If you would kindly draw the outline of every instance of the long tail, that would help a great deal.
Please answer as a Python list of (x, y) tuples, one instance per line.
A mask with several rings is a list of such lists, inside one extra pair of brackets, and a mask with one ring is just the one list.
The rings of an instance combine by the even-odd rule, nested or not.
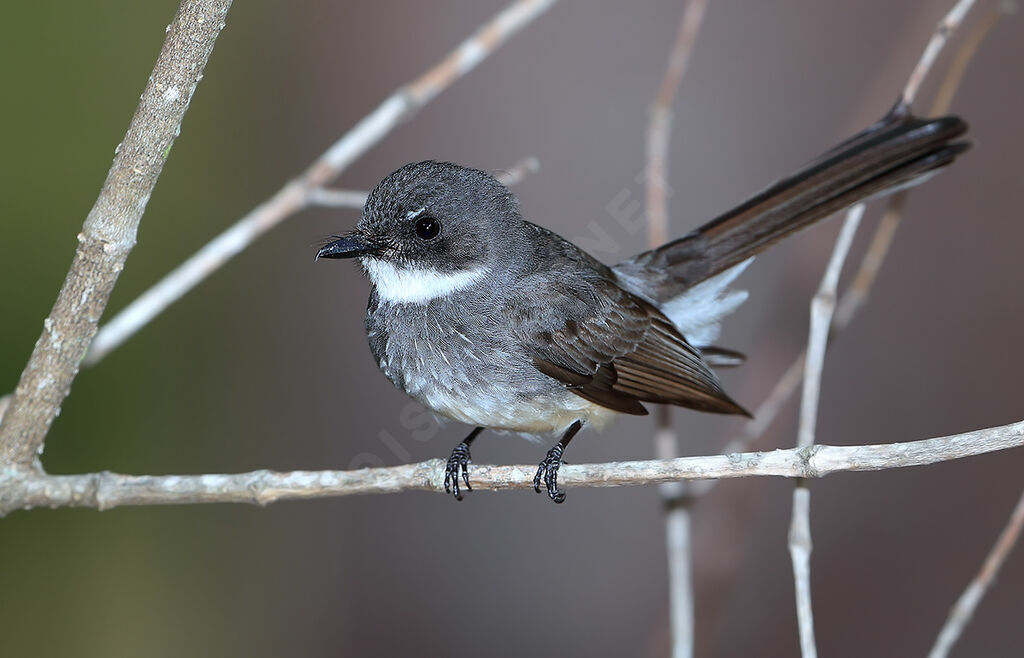
[(970, 144), (953, 141), (966, 131), (967, 125), (956, 116), (927, 119), (913, 117), (905, 106), (898, 105), (880, 121), (831, 150), (793, 175), (778, 182), (746, 202), (680, 239), (640, 254), (614, 267), (617, 273), (628, 279), (655, 303), (671, 300), (692, 287), (748, 259), (777, 241), (861, 200), (920, 182), (948, 164)]

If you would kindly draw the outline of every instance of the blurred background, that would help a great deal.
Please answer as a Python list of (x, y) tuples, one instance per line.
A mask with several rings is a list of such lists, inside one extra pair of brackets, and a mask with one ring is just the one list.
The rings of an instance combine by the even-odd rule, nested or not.
[[(270, 507), (208, 506), (17, 512), (0, 521), (0, 649), (5, 656), (525, 655), (666, 656), (669, 638), (662, 508), (656, 488), (572, 489), (564, 506), (529, 493), (473, 493), (461, 504), (427, 493), (281, 503)], [(351, 209), (303, 212), (264, 237), (96, 367), (82, 371), (49, 436), (43, 461), (54, 474), (108, 470), (142, 474), (340, 468), (444, 458), (468, 428), (430, 423), (376, 371), (362, 332), (367, 284), (350, 264), (312, 262), (312, 243), (357, 221)], [(915, 192), (870, 304), (829, 353), (818, 430), (821, 443), (842, 444), (911, 440), (1008, 423), (1024, 417), (1019, 381), (1024, 368), (1020, 192), (1023, 181), (1024, 19), (1009, 17), (996, 27), (967, 73), (953, 108), (969, 120), (975, 146), (953, 169)], [(399, 85), (416, 77), (501, 7), (503, 2), (236, 2), (149, 207), (106, 318), (280, 186)], [(516, 188), (526, 217), (583, 242), (597, 224), (613, 239), (594, 254), (611, 263), (644, 249), (644, 232), (627, 232), (608, 211), (615, 198), (641, 200), (646, 120), (682, 10), (682, 2), (613, 3), (564, 0), (361, 159), (337, 183), (363, 190), (404, 162), (434, 157), (495, 170), (535, 156), (542, 168)], [(879, 117), (891, 106), (949, 0), (830, 2), (714, 0), (678, 97), (670, 167), (672, 235), (681, 236)], [(0, 28), (2, 104), (0, 392), (13, 390), (74, 253), (75, 239), (123, 135), (177, 2), (41, 2), (6, 6)], [(1019, 450), (917, 469), (832, 476), (812, 483), (813, 591), (820, 653), (828, 656), (923, 655), (951, 605), (980, 565), (1021, 491), (1024, 453)], [(694, 508), (698, 655), (792, 656), (798, 653), (787, 535), (793, 482), (761, 478), (724, 482)], [(832, 221), (761, 256), (740, 281), (753, 297), (727, 324), (720, 343), (749, 354), (748, 365), (722, 374), (735, 399), (754, 409), (805, 342), (808, 305), (840, 223)], [(1023, 641), (1024, 556), (1018, 547), (956, 650), (960, 656), (1016, 656)], [(574, 442), (570, 459), (577, 462), (649, 458), (653, 420), (633, 417)], [(742, 427), (734, 419), (674, 411), (686, 454), (712, 454)], [(487, 433), (473, 447), (477, 462), (537, 463), (546, 447)], [(795, 441), (796, 402), (790, 403), (757, 448), (790, 447)], [(856, 262), (879, 217), (871, 206), (850, 262)], [(963, 30), (916, 105), (925, 109)]]

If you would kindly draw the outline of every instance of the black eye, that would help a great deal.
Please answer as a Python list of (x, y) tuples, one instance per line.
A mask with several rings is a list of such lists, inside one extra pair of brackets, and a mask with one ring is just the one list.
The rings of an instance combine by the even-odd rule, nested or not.
[(416, 233), (420, 239), (429, 240), (434, 238), (441, 232), (441, 224), (437, 219), (431, 216), (424, 216), (419, 218), (416, 224)]

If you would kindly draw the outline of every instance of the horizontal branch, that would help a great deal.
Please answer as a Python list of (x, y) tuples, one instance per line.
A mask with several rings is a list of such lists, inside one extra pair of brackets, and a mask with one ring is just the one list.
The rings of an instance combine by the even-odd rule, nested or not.
[[(210, 503), (250, 503), (265, 505), (278, 500), (389, 493), (417, 490), (443, 492), (445, 460), (435, 459), (414, 464), (347, 471), (309, 471), (275, 472), (265, 470), (235, 474), (136, 476), (107, 472), (78, 475), (56, 475), (12, 470), (0, 471), (0, 517), (14, 510), (36, 507), (88, 507), (106, 510), (117, 506)], [(837, 472), (870, 471), (924, 465), (967, 457), (1024, 445), (1024, 422), (948, 436), (903, 443), (850, 446), (817, 445), (807, 448), (657, 460), (562, 466), (559, 482), (568, 486), (609, 487), (663, 483), (675, 481), (766, 476), (816, 478)], [(470, 471), (473, 490), (530, 490), (536, 467), (525, 465), (500, 466), (474, 465)]]

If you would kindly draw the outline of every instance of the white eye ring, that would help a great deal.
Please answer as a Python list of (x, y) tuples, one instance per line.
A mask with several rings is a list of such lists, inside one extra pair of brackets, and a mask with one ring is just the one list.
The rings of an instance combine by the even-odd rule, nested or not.
[(411, 211), (407, 213), (406, 218), (410, 220), (416, 219), (421, 214), (427, 210), (425, 206), (415, 210)]

